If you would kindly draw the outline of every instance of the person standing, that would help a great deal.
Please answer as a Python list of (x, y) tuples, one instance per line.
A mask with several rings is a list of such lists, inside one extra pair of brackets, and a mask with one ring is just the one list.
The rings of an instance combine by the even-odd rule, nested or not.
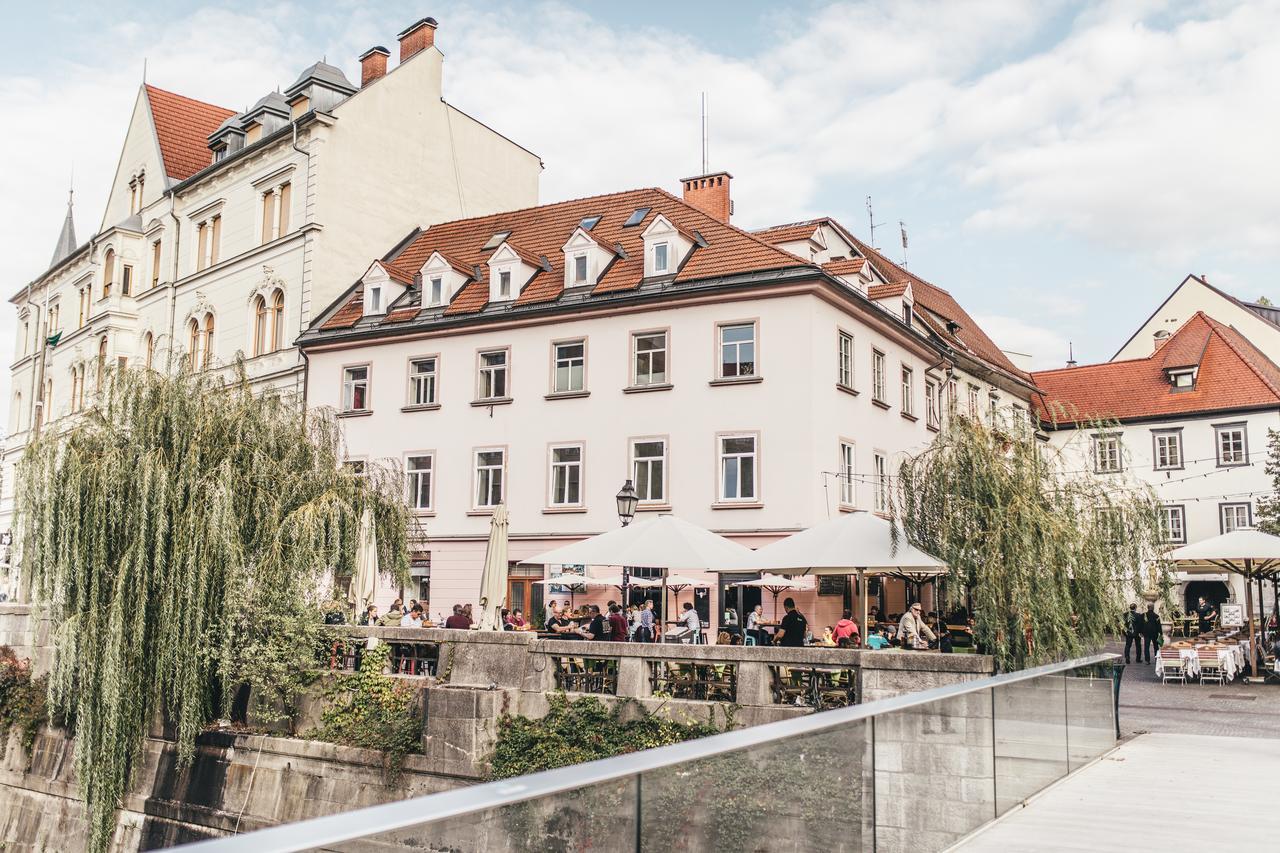
[(898, 637), (903, 649), (928, 649), (928, 641), (936, 640), (936, 636), (923, 619), (921, 615), (922, 608), (919, 602), (913, 604), (901, 618), (899, 624)]
[(578, 630), (580, 634), (585, 640), (598, 641), (608, 640), (610, 634), (610, 629), (602, 615), (598, 605), (592, 604), (589, 608), (590, 619), (587, 626)]
[(1140, 662), (1141, 655), (1140, 638), (1143, 619), (1137, 612), (1137, 604), (1130, 604), (1129, 611), (1125, 614), (1123, 630), (1125, 639), (1124, 655), (1126, 664), (1130, 663), (1130, 654), (1131, 646), (1136, 652)]
[(1196, 609), (1199, 623), (1199, 633), (1206, 633), (1212, 630), (1214, 621), (1218, 618), (1218, 613), (1215, 606), (1207, 602), (1202, 595), (1198, 600), (1198, 605)]
[(796, 609), (794, 600), (788, 596), (783, 602), (786, 613), (774, 638), (774, 644), (791, 647), (799, 647), (804, 645), (804, 639), (807, 632), (807, 619)]
[(1148, 604), (1147, 610), (1143, 617), (1141, 632), (1143, 640), (1143, 662), (1151, 664), (1153, 648), (1158, 654), (1162, 633), (1162, 626), (1160, 617), (1156, 614), (1154, 604)]
[(625, 642), (628, 638), (628, 623), (618, 604), (612, 603), (609, 607), (609, 612), (608, 621), (611, 628), (611, 634), (609, 638), (613, 641), (620, 642)]

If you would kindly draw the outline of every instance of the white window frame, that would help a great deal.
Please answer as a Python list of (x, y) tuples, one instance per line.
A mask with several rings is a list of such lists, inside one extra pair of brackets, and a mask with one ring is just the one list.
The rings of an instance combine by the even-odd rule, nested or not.
[[(347, 413), (355, 413), (371, 411), (371, 363), (365, 363), (346, 365), (342, 369), (342, 412)], [(358, 408), (354, 406), (356, 389), (363, 386), (364, 398), (364, 406)], [(363, 378), (357, 378), (352, 375), (354, 371), (363, 370), (364, 374)]]
[[(502, 347), (477, 351), (477, 372), (476, 401), (507, 400), (511, 397), (510, 372), (510, 347)], [(486, 356), (500, 355), (504, 358), (500, 364), (486, 364)], [(497, 390), (499, 376), (501, 377), (502, 393), (493, 393)], [(486, 393), (486, 384), (488, 389), (490, 393)]]
[(838, 332), (837, 345), (837, 386), (854, 391), (854, 367), (855, 363), (854, 346), (855, 342), (853, 334), (840, 328)]
[[(585, 337), (551, 342), (552, 368), (552, 394), (571, 394), (582, 393), (586, 391), (586, 358), (587, 350)], [(561, 356), (560, 347), (581, 346), (581, 354), (577, 356)], [(579, 380), (578, 387), (573, 387), (573, 370), (576, 361), (579, 372)], [(563, 388), (561, 384), (561, 372), (562, 366), (567, 372), (567, 383)]]
[[(1220, 532), (1225, 533), (1240, 529), (1253, 528), (1252, 509), (1252, 504), (1248, 502), (1228, 502), (1219, 504)], [(1241, 511), (1243, 511), (1243, 525), (1240, 516)]]
[(443, 304), (445, 297), (445, 285), (443, 276), (433, 276), (428, 279), (428, 284), (429, 298), (428, 307), (435, 307)]
[(1153, 432), (1153, 470), (1179, 470), (1184, 468), (1184, 461), (1182, 449), (1182, 430), (1159, 430)]
[(856, 446), (852, 441), (841, 440), (839, 444), (840, 452), (840, 457), (838, 478), (839, 482), (839, 502), (842, 507), (856, 508)]
[[(629, 439), (630, 474), (639, 497), (639, 505), (643, 506), (666, 505), (668, 501), (669, 477), (670, 473), (669, 458), (669, 440), (664, 436), (650, 436)], [(637, 449), (640, 444), (661, 444), (661, 455), (638, 457)], [(653, 465), (656, 461), (659, 466), (661, 485), (660, 494), (655, 496), (652, 489), (653, 477)], [(642, 478), (639, 471), (642, 464), (646, 470), (646, 476)]]
[[(670, 329), (660, 329), (658, 330), (631, 332), (631, 377), (633, 387), (641, 387), (662, 386), (671, 384), (670, 343)], [(649, 356), (649, 370), (643, 378), (640, 371), (640, 355), (639, 344), (642, 338), (662, 337), (662, 347), (658, 349), (646, 350), (645, 354)], [(654, 380), (653, 353), (662, 353), (664, 366), (661, 380)]]
[(873, 375), (872, 390), (873, 400), (887, 405), (885, 397), (886, 389), (886, 378), (885, 373), (886, 357), (885, 353), (873, 347), (872, 356), (872, 367)]
[[(759, 355), (758, 326), (755, 320), (717, 323), (717, 357), (716, 374), (719, 379), (736, 380), (753, 378), (759, 375), (758, 364)], [(725, 332), (731, 329), (743, 329), (750, 328), (750, 339), (743, 341), (725, 342)], [(725, 352), (731, 348), (734, 355), (733, 367), (734, 373), (725, 373), (726, 359)], [(751, 357), (749, 361), (744, 361), (742, 355), (744, 347), (749, 347)], [(747, 371), (743, 372), (744, 363), (751, 365)]]
[[(1185, 544), (1187, 540), (1186, 517), (1185, 506), (1181, 504), (1171, 504), (1161, 506), (1161, 516), (1163, 531), (1168, 542), (1172, 544)], [(1176, 519), (1176, 526), (1178, 530), (1178, 535), (1174, 535), (1174, 519)]]
[(1122, 437), (1120, 433), (1104, 433), (1091, 436), (1091, 452), (1094, 473), (1099, 474), (1121, 473), (1124, 469)]
[[(585, 480), (585, 444), (581, 442), (570, 442), (550, 445), (548, 452), (549, 475), (548, 480), (548, 506), (555, 508), (575, 508), (584, 506)], [(569, 500), (568, 493), (571, 473), (575, 468), (577, 475), (577, 493), (576, 500)], [(578, 457), (576, 461), (557, 461), (557, 452), (568, 450), (578, 450)], [(564, 492), (564, 500), (558, 500), (560, 490)], [(563, 490), (559, 478), (562, 473), (564, 477)]]
[[(759, 503), (761, 491), (760, 474), (760, 439), (758, 433), (718, 433), (716, 437), (717, 481), (717, 503), (727, 504), (746, 503)], [(747, 439), (752, 442), (751, 451), (727, 451), (725, 447), (726, 442)], [(732, 495), (728, 494), (726, 479), (728, 466), (733, 466), (736, 471), (735, 478), (737, 494)], [(749, 494), (743, 489), (743, 471), (750, 469), (751, 490)]]
[[(1238, 467), (1248, 465), (1249, 454), (1248, 449), (1247, 424), (1242, 422), (1214, 425), (1215, 435), (1215, 450), (1217, 467)], [(1230, 451), (1224, 452), (1224, 439), (1232, 444)], [(1238, 442), (1230, 437), (1238, 434)]]
[[(653, 257), (653, 270), (655, 274), (666, 274), (670, 272), (670, 242), (664, 241), (655, 242), (652, 247)], [(659, 264), (659, 258), (661, 258), (661, 264)]]
[(888, 510), (888, 457), (883, 451), (873, 451), (873, 507), (875, 512), (885, 514)]
[[(407, 405), (411, 407), (420, 407), (438, 405), (439, 355), (428, 355), (410, 358), (408, 366), (408, 396)], [(428, 362), (432, 365), (430, 371), (418, 371), (417, 366)], [(427, 394), (420, 393), (426, 388)]]
[(937, 380), (926, 376), (925, 386), (926, 420), (927, 427), (939, 428), (941, 424), (941, 385)]
[(914, 395), (914, 369), (906, 365), (901, 365), (900, 373), (901, 377), (901, 390), (902, 394), (901, 409), (902, 414), (911, 416), (914, 415), (914, 407), (913, 403)]
[(513, 278), (511, 269), (505, 269), (497, 272), (498, 280), (497, 290), (499, 299), (510, 299), (512, 296), (512, 282)]
[(979, 412), (980, 387), (972, 383), (967, 383), (968, 407), (968, 414), (970, 418), (977, 419)]
[[(434, 488), (435, 484), (434, 451), (418, 451), (405, 454), (405, 464), (407, 499), (412, 512), (427, 513), (434, 511)], [(415, 460), (426, 460), (426, 467), (414, 468)], [(426, 504), (419, 502), (423, 495), (424, 478)]]
[(384, 313), (382, 307), (382, 287), (379, 285), (371, 285), (369, 297), (370, 312), (373, 314), (380, 314)]
[(589, 258), (587, 252), (580, 252), (573, 255), (573, 262), (572, 283), (575, 285), (582, 285), (587, 283), (589, 278)]
[[(478, 510), (490, 510), (502, 504), (505, 500), (506, 488), (507, 449), (503, 447), (481, 447), (473, 450), (473, 472), (472, 491), (473, 509)], [(500, 455), (500, 461), (497, 465), (480, 463), (482, 454), (496, 453)], [(495, 471), (497, 475), (497, 484), (498, 500), (494, 502), (485, 502), (493, 498), (493, 478)], [(482, 490), (486, 501), (482, 501)]]

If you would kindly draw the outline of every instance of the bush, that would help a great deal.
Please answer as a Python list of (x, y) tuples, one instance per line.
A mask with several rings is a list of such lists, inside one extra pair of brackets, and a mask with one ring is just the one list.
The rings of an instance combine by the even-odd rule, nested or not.
[(10, 646), (0, 646), (0, 730), (7, 736), (15, 727), (20, 731), (22, 744), (25, 751), (30, 754), (37, 732), (49, 719), (47, 697), (48, 675), (33, 679), (29, 659), (19, 660)]

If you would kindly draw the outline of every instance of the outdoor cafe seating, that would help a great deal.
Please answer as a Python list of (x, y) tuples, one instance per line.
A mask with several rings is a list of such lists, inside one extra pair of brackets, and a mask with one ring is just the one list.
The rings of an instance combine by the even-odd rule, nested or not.
[(1178, 639), (1159, 650), (1155, 666), (1155, 674), (1163, 683), (1197, 681), (1202, 684), (1215, 683), (1221, 685), (1232, 681), (1245, 672), (1249, 649), (1249, 640), (1238, 630), (1225, 631), (1211, 631), (1203, 633), (1193, 639)]

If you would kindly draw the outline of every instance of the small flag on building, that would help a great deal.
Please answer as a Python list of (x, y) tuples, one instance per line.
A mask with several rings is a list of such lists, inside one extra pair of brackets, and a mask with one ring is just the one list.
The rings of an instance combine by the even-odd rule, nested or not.
[(46, 340), (47, 345), (51, 348), (55, 348), (60, 341), (63, 332), (60, 330), (49, 336)]
[(902, 246), (904, 250), (908, 247), (908, 238), (904, 223), (900, 221), (900, 230), (901, 234)]

